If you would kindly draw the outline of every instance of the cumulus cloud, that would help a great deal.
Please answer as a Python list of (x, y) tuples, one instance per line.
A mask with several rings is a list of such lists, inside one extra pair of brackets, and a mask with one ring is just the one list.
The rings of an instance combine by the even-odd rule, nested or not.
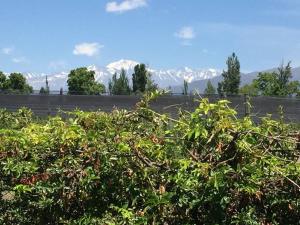
[(106, 5), (106, 11), (109, 12), (117, 12), (121, 13), (127, 11), (147, 6), (147, 1), (145, 0), (125, 0), (119, 3), (115, 1), (109, 2)]
[(194, 39), (196, 35), (195, 34), (193, 27), (187, 26), (186, 27), (182, 27), (179, 31), (175, 33), (175, 36), (181, 39), (188, 40)]
[(91, 57), (99, 54), (101, 48), (105, 47), (104, 46), (99, 44), (99, 43), (94, 42), (96, 43), (83, 43), (76, 45), (73, 51), (73, 54), (76, 55), (83, 55)]
[(7, 55), (11, 55), (14, 50), (14, 48), (12, 47), (4, 47), (6, 48), (2, 48), (1, 51), (3, 54)]

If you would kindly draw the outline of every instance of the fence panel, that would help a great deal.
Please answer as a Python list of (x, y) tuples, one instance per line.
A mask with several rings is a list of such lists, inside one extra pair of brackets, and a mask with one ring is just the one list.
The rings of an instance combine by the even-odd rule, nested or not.
[[(67, 111), (77, 108), (87, 111), (94, 111), (99, 109), (105, 111), (111, 111), (113, 108), (132, 109), (139, 100), (139, 97), (135, 96), (86, 96), (64, 95), (0, 95), (0, 108), (5, 108), (9, 110), (14, 111), (21, 107), (29, 107), (37, 115), (45, 116), (50, 114), (53, 115), (57, 113), (59, 109)], [(268, 114), (273, 114), (275, 118), (279, 118), (279, 107), (282, 106), (286, 120), (300, 123), (300, 99), (294, 98), (284, 98), (262, 97), (254, 97), (250, 99), (251, 108), (250, 111), (252, 117), (258, 120), (259, 118)], [(190, 96), (162, 96), (151, 103), (151, 107), (156, 111), (169, 113), (175, 116), (179, 108), (190, 111), (194, 110), (199, 103), (195, 100), (202, 97)], [(239, 118), (248, 114), (245, 100), (246, 100), (245, 96), (230, 96), (226, 98), (231, 102), (231, 106), (237, 110)], [(214, 102), (220, 99), (218, 96), (209, 96), (210, 101)]]

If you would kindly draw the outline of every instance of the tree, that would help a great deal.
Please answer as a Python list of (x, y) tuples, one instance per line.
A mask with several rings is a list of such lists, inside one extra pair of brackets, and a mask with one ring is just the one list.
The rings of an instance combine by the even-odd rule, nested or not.
[(148, 77), (148, 72), (146, 68), (145, 64), (139, 64), (134, 67), (134, 73), (132, 74), (133, 90), (134, 93), (141, 92), (141, 93), (145, 92), (146, 88), (147, 81)]
[(41, 87), (40, 92), (39, 90), (39, 94), (44, 95), (47, 93), (44, 87)]
[(253, 80), (253, 84), (258, 90), (259, 94), (266, 96), (287, 96), (297, 94), (299, 91), (300, 84), (299, 81), (289, 81), (292, 77), (291, 62), (289, 62), (285, 67), (283, 63), (278, 69), (278, 71), (274, 72), (267, 72), (259, 73), (257, 79)]
[(6, 77), (4, 73), (0, 71), (0, 90), (3, 90), (6, 79)]
[(29, 94), (33, 92), (33, 88), (28, 84), (27, 83), (26, 78), (20, 73), (11, 73), (8, 78), (9, 79), (6, 79), (4, 83), (3, 88), (5, 90), (22, 94)]
[(22, 74), (18, 73), (11, 73), (9, 77), (9, 88), (16, 90), (23, 90), (25, 88), (26, 84), (26, 80), (24, 76)]
[(288, 91), (287, 89), (289, 81), (292, 77), (291, 65), (291, 61), (290, 60), (286, 66), (285, 67), (283, 62), (280, 67), (278, 68), (277, 79), (278, 79), (279, 93), (277, 94), (282, 95), (286, 95)]
[(48, 79), (46, 75), (46, 83), (45, 81), (46, 85), (46, 91), (48, 95), (50, 93), (50, 89)]
[(287, 86), (287, 95), (291, 96), (292, 95), (296, 94), (298, 95), (300, 87), (300, 82), (298, 81), (292, 81), (288, 83)]
[(184, 81), (183, 90), (183, 95), (187, 95), (188, 93), (188, 83), (185, 79)]
[(224, 90), (223, 85), (224, 87), (223, 82), (219, 82), (218, 84), (217, 91), (219, 95), (223, 97), (224, 95)]
[(206, 89), (204, 91), (205, 94), (208, 95), (212, 95), (216, 94), (216, 90), (214, 86), (212, 84), (210, 80), (208, 80)]
[(114, 94), (115, 90), (115, 85), (117, 82), (117, 73), (115, 72), (112, 77), (113, 78), (109, 80), (108, 86), (109, 92), (111, 95)]
[(229, 94), (237, 94), (239, 93), (240, 77), (240, 63), (235, 53), (233, 53), (232, 56), (228, 57), (228, 59), (226, 63), (228, 68), (227, 71), (223, 71), (222, 75), (223, 77), (223, 81), (218, 84), (218, 91), (220, 95)]
[(109, 90), (111, 94), (116, 95), (129, 95), (131, 91), (130, 89), (129, 82), (129, 81), (126, 75), (126, 71), (123, 69), (122, 68), (119, 79), (118, 77), (117, 79), (117, 74), (115, 73), (109, 83)]
[(257, 79), (256, 78), (253, 82), (253, 85), (258, 89), (259, 93), (260, 94), (266, 96), (275, 96), (278, 94), (279, 90), (279, 86), (276, 72), (262, 72), (264, 73), (259, 73)]
[(259, 91), (256, 86), (252, 83), (251, 84), (247, 84), (240, 88), (239, 93), (241, 94), (253, 96), (257, 96), (259, 95)]
[(152, 81), (152, 76), (149, 72), (147, 76), (146, 91), (151, 92), (156, 91), (154, 90), (158, 90), (158, 86), (154, 81), (153, 79)]
[(105, 92), (105, 87), (103, 84), (95, 82), (95, 72), (89, 70), (85, 67), (81, 67), (83, 68), (78, 68), (74, 70), (72, 70), (68, 76), (68, 80), (67, 80), (69, 92), (69, 94), (77, 95), (81, 94), (86, 95), (97, 95), (101, 94)]
[(50, 89), (47, 76), (46, 75), (46, 79), (45, 84), (46, 84), (44, 89), (44, 87), (41, 87), (40, 92), (40, 94), (49, 94), (50, 93)]

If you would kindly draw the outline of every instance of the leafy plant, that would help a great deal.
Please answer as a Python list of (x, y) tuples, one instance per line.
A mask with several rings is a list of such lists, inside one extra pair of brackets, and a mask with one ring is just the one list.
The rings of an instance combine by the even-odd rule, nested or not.
[(133, 111), (115, 110), (110, 113), (73, 111), (67, 117), (57, 116), (42, 122), (32, 121), (27, 113), (17, 112), (18, 118), (23, 118), (22, 123), (13, 123), (14, 114), (1, 110), (0, 119), (9, 124), (0, 128), (0, 223), (5, 224), (299, 224), (300, 208), (300, 165), (297, 161), (299, 154), (299, 136), (296, 129), (280, 121), (275, 121), (268, 117), (263, 118), (260, 124), (253, 123), (250, 118), (237, 119), (235, 110), (228, 107), (228, 102), (224, 100), (212, 104), (206, 99), (201, 100), (195, 112), (181, 112), (177, 120), (149, 109), (149, 102), (161, 94), (157, 91), (153, 93), (147, 93)]

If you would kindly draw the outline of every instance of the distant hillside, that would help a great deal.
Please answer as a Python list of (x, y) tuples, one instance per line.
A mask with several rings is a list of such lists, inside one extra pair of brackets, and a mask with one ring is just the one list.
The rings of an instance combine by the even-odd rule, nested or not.
[[(203, 93), (206, 87), (207, 83), (208, 80), (196, 80), (198, 81), (194, 81), (189, 84), (189, 91), (197, 90), (201, 93)], [(241, 75), (241, 86), (251, 83), (257, 76), (259, 72), (250, 72), (252, 73), (242, 74)], [(300, 67), (297, 67), (292, 69), (292, 76), (293, 76), (292, 80), (299, 80), (300, 82)], [(211, 79), (210, 79), (213, 85), (213, 86), (217, 88), (219, 82), (223, 80), (222, 76), (217, 76)], [(175, 86), (171, 89), (175, 93), (181, 93), (183, 87), (181, 86)], [(268, 72), (277, 71), (277, 68), (273, 68), (275, 69), (271, 69), (262, 71), (263, 72)]]

